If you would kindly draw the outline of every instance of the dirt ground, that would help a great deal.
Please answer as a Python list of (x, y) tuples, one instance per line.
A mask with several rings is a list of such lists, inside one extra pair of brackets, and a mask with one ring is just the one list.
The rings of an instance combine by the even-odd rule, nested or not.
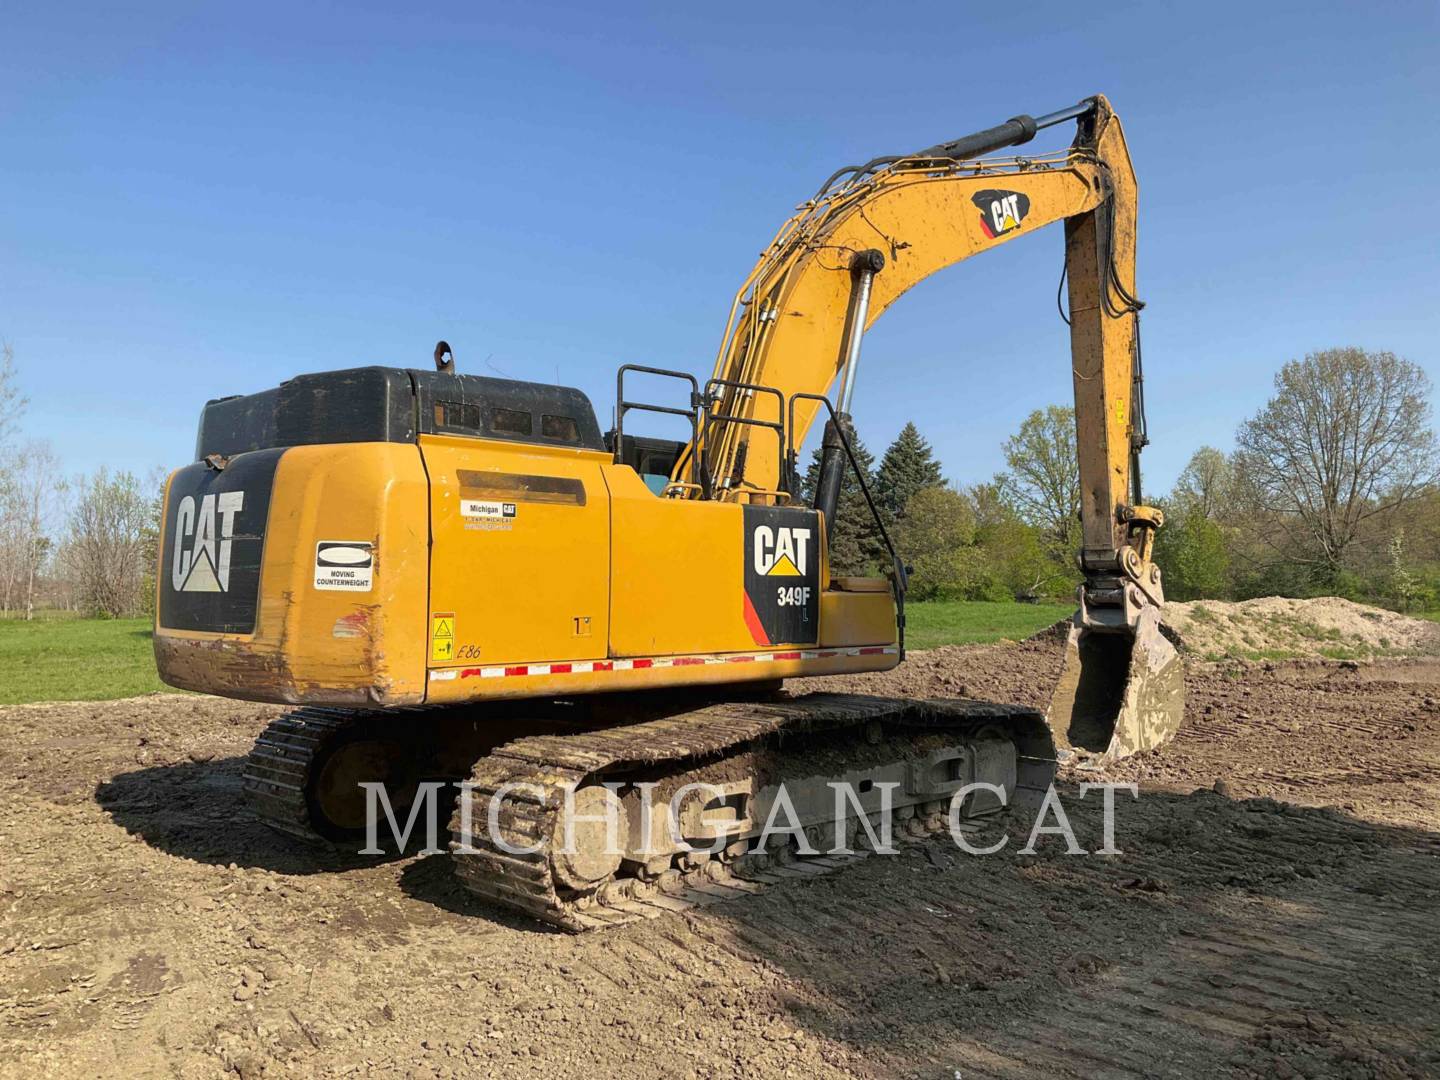
[[(11, 1075), (244, 1076), (338, 1075), (1067, 1077), (1190, 1076), (1418, 1077), (1440, 1075), (1440, 661), (1308, 661), (1191, 666), (1187, 725), (1172, 746), (1112, 770), (1108, 778), (1139, 781), (1140, 799), (1119, 798), (1114, 855), (1066, 856), (1062, 837), (1043, 837), (1034, 856), (1019, 854), (1028, 822), (1012, 821), (1009, 846), (994, 857), (963, 856), (946, 837), (747, 899), (578, 938), (494, 911), (458, 890), (443, 856), (375, 862), (318, 855), (269, 832), (240, 810), (240, 760), (273, 709), (197, 697), (155, 696), (118, 702), (0, 709), (0, 851), (0, 1073)], [(1043, 703), (1059, 661), (1057, 642), (944, 649), (914, 656), (899, 673), (845, 681), (864, 690)], [(1098, 774), (1069, 771), (1061, 791), (1085, 848), (1101, 846), (1098, 792), (1081, 801), (1075, 785)]]

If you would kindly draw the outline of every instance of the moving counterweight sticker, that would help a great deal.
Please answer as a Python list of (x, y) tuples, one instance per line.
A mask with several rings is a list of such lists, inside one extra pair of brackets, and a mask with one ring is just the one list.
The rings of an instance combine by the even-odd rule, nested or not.
[(432, 632), (431, 661), (448, 661), (455, 658), (455, 612), (443, 612), (441, 613), (432, 613)]
[(373, 576), (373, 543), (366, 541), (320, 541), (316, 547), (314, 587), (319, 590), (366, 592), (372, 588)]

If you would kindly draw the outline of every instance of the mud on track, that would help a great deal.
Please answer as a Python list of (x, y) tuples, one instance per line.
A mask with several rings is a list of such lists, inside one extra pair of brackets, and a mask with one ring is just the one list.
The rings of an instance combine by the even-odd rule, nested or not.
[[(240, 759), (273, 709), (195, 697), (158, 696), (118, 702), (0, 709), (0, 861), (0, 1073), (7, 1075), (440, 1075), (883, 1076), (952, 1077), (1212, 1075), (1402, 1077), (1440, 1074), (1440, 663), (1397, 661), (1368, 665), (1311, 662), (1193, 669), (1188, 724), (1172, 747), (1114, 770), (1109, 778), (1139, 781), (1143, 797), (1117, 809), (1118, 856), (1065, 857), (1061, 837), (1042, 838), (1035, 857), (1018, 856), (1026, 822), (1002, 855), (964, 857), (945, 839), (761, 896), (580, 938), (486, 909), (455, 887), (443, 857), (351, 862), (293, 847), (239, 811)], [(898, 674), (827, 682), (825, 688), (1043, 703), (1059, 659), (1053, 642), (918, 653)], [(1083, 845), (1101, 846), (1098, 796), (1080, 802), (1074, 784), (1097, 776), (1069, 770), (1062, 791)]]

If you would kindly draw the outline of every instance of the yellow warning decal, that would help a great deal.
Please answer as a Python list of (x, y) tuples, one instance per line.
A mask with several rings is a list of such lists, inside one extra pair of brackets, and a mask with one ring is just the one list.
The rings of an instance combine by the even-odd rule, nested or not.
[(453, 659), (455, 654), (455, 613), (432, 613), (432, 626), (431, 661), (448, 661)]

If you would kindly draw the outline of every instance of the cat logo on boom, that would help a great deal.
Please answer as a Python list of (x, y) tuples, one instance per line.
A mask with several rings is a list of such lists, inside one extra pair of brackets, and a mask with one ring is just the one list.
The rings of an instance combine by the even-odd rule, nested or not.
[(195, 498), (188, 495), (180, 500), (177, 509), (174, 533), (175, 540), (171, 582), (174, 590), (188, 592), (226, 592), (229, 584), (232, 541), (235, 517), (244, 506), (244, 491), (228, 491), (204, 495), (197, 504)]
[(980, 212), (980, 224), (986, 237), (992, 239), (1018, 229), (1030, 210), (1030, 199), (1025, 193), (987, 188), (972, 195), (972, 202)]

